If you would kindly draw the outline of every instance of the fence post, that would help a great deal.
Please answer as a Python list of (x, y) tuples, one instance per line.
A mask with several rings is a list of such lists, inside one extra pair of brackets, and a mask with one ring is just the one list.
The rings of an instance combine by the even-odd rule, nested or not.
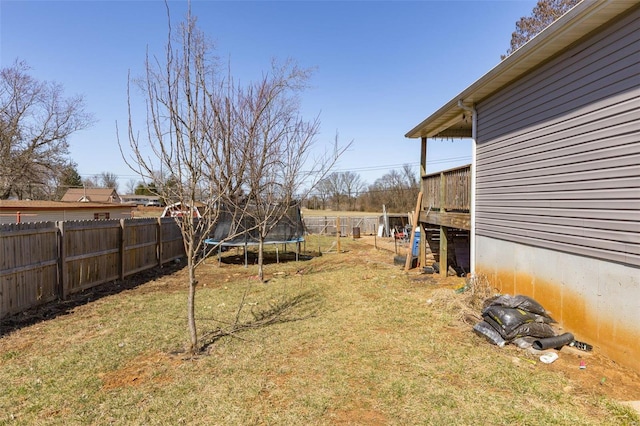
[(423, 193), (419, 191), (417, 200), (416, 205), (412, 219), (409, 246), (406, 259), (405, 266), (405, 271), (411, 269), (413, 261), (413, 248), (415, 241), (415, 229), (419, 223), (419, 213), (422, 207), (422, 201)]
[(157, 255), (158, 265), (160, 267), (162, 267), (163, 261), (162, 263), (163, 253), (163, 241), (162, 222), (162, 218), (158, 218), (157, 221), (157, 233), (156, 231), (157, 238), (156, 257)]
[(341, 251), (340, 238), (341, 232), (340, 217), (338, 216), (336, 216), (336, 227), (337, 249), (337, 253), (340, 253)]
[(57, 221), (56, 226), (58, 230), (58, 277), (56, 285), (56, 291), (61, 300), (66, 300), (68, 291), (68, 268), (65, 256), (65, 221)]
[(120, 219), (119, 244), (119, 258), (120, 260), (119, 277), (120, 280), (124, 280), (125, 276), (125, 219)]

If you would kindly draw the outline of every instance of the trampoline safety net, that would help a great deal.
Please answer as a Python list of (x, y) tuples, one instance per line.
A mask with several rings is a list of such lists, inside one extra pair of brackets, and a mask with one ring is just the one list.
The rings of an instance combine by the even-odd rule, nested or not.
[[(206, 244), (226, 246), (234, 246), (255, 245), (259, 243), (259, 233), (256, 227), (257, 222), (255, 212), (255, 207), (248, 206), (245, 213), (233, 212), (228, 209), (222, 210), (214, 231), (206, 241)], [(277, 221), (274, 219), (267, 225), (272, 228), (267, 235), (264, 242), (266, 244), (277, 244), (301, 242), (304, 241), (304, 226), (298, 202), (289, 206), (284, 216)], [(232, 234), (232, 238), (227, 238)]]

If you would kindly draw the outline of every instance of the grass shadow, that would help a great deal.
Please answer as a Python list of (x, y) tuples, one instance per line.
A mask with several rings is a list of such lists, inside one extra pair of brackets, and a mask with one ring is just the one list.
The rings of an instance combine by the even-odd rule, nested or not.
[(187, 263), (183, 262), (171, 262), (160, 268), (155, 268), (132, 275), (124, 279), (101, 284), (83, 291), (69, 295), (67, 299), (54, 301), (30, 308), (22, 312), (3, 318), (0, 322), (0, 337), (22, 328), (30, 326), (43, 321), (70, 314), (76, 308), (101, 298), (136, 288), (143, 284), (172, 274), (185, 267)]
[[(279, 253), (271, 252), (264, 252), (263, 265), (301, 261), (307, 261), (313, 259), (314, 256), (307, 254), (297, 254), (294, 252), (283, 252)], [(246, 260), (244, 253), (229, 252), (222, 256), (221, 255), (220, 261), (225, 264), (236, 265), (244, 265), (245, 261), (249, 265), (257, 264), (258, 260), (258, 252), (248, 251), (246, 255)]]
[(262, 309), (252, 308), (250, 314), (250, 318), (243, 321), (239, 320), (240, 314), (246, 305), (242, 302), (238, 310), (235, 321), (225, 328), (220, 327), (204, 334), (201, 338), (201, 346), (202, 352), (206, 352), (215, 342), (225, 337), (232, 337), (241, 338), (239, 334), (251, 330), (269, 327), (274, 325), (279, 324), (301, 321), (316, 317), (320, 314), (324, 305), (324, 299), (321, 295), (314, 291), (308, 291), (292, 296), (284, 296), (275, 301), (269, 302), (268, 306)]

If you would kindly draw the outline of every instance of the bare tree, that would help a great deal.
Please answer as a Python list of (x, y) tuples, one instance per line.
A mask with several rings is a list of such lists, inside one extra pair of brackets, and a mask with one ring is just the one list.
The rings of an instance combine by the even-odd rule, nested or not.
[(341, 180), (343, 185), (345, 195), (347, 199), (347, 208), (351, 210), (355, 210), (355, 204), (357, 200), (358, 195), (366, 186), (365, 182), (364, 182), (359, 174), (352, 172), (349, 171), (345, 172), (341, 172), (342, 176)]
[(324, 210), (327, 208), (327, 202), (332, 195), (332, 184), (328, 177), (325, 177), (318, 182), (315, 188), (315, 192), (316, 196), (320, 199), (321, 203), (321, 209)]
[(344, 195), (343, 187), (342, 174), (338, 172), (333, 172), (327, 176), (324, 180), (323, 185), (325, 185), (330, 195), (330, 198), (333, 204), (333, 208), (336, 210), (341, 210), (341, 201)]
[(136, 190), (137, 184), (138, 186), (138, 181), (135, 180), (137, 179), (129, 179), (126, 184), (126, 188), (127, 194), (134, 194)]
[[(129, 90), (129, 113), (128, 136), (132, 157), (128, 157), (120, 144), (126, 163), (141, 176), (146, 187), (154, 187), (163, 200), (181, 203), (183, 213), (174, 217), (182, 232), (188, 271), (188, 295), (187, 312), (190, 353), (201, 351), (195, 317), (196, 271), (202, 260), (200, 256), (207, 238), (216, 225), (223, 205), (232, 198), (236, 176), (229, 169), (238, 167), (233, 125), (227, 126), (222, 124), (234, 123), (232, 103), (226, 96), (225, 83), (220, 77), (217, 61), (205, 36), (196, 26), (196, 20), (189, 12), (174, 38), (167, 4), (167, 14), (169, 22), (168, 38), (164, 59), (147, 54), (145, 75), (137, 82), (146, 100), (147, 113), (145, 130), (142, 138), (134, 129), (132, 113), (132, 96)], [(197, 219), (196, 209), (202, 217)]]
[(501, 59), (505, 59), (528, 41), (542, 31), (574, 6), (582, 0), (539, 0), (532, 11), (532, 15), (527, 17), (522, 17), (516, 24), (516, 29), (512, 34), (510, 46), (505, 55), (501, 55)]
[(103, 171), (100, 175), (99, 177), (100, 181), (102, 187), (112, 189), (118, 190), (118, 177), (116, 174), (109, 172)]
[(367, 187), (359, 174), (348, 171), (346, 172), (334, 172), (330, 174), (317, 185), (317, 191), (325, 197), (330, 198), (333, 203), (333, 207), (338, 211), (342, 208), (354, 210), (358, 195)]
[(298, 67), (290, 61), (281, 66), (274, 64), (270, 73), (265, 74), (263, 78), (242, 91), (242, 139), (246, 141), (245, 150), (247, 162), (246, 169), (246, 180), (247, 200), (251, 207), (244, 212), (250, 215), (257, 231), (258, 241), (258, 276), (261, 281), (264, 277), (264, 242), (268, 235), (293, 206), (298, 207), (301, 200), (325, 175), (346, 148), (338, 146), (337, 136), (333, 152), (311, 159), (310, 155), (319, 127), (318, 118), (308, 121), (301, 117), (298, 93), (304, 89), (311, 72)]
[(0, 199), (5, 199), (13, 195), (22, 199), (32, 186), (48, 186), (62, 171), (68, 163), (68, 139), (70, 135), (91, 125), (93, 121), (92, 116), (84, 112), (84, 100), (79, 96), (65, 98), (60, 84), (39, 81), (29, 75), (29, 68), (26, 63), (16, 60), (12, 66), (0, 69)]
[(404, 165), (401, 170), (392, 170), (378, 179), (367, 189), (365, 197), (367, 208), (372, 209), (379, 209), (382, 204), (386, 205), (388, 209), (396, 212), (409, 211), (415, 207), (415, 202), (419, 189), (419, 183), (416, 172), (415, 174), (409, 165)]
[(86, 188), (98, 188), (100, 187), (100, 183), (99, 178), (97, 175), (90, 175), (92, 176), (85, 177), (82, 181), (82, 185)]

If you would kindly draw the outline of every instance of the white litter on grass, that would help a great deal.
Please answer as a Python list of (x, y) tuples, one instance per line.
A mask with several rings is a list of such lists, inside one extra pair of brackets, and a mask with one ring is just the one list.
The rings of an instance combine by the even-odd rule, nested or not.
[(543, 354), (545, 355), (540, 356), (540, 361), (546, 364), (550, 364), (554, 362), (554, 361), (558, 359), (558, 354), (554, 352), (551, 352), (547, 353)]

